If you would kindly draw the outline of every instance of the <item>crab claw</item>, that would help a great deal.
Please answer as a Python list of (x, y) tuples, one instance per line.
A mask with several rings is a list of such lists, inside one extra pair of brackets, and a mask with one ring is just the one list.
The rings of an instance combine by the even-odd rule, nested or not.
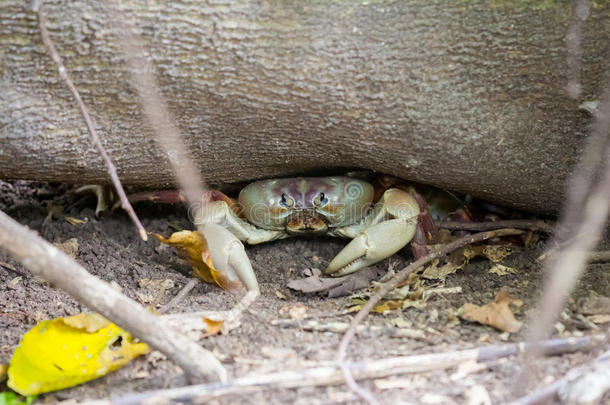
[(385, 221), (374, 225), (363, 231), (352, 240), (329, 264), (324, 273), (334, 276), (340, 276), (348, 274), (378, 262), (394, 254), (406, 245), (414, 236), (417, 224), (417, 218), (399, 218)]
[(260, 294), (258, 283), (249, 259), (246, 253), (242, 242), (238, 239), (230, 232), (221, 226), (213, 223), (202, 224), (199, 230), (204, 236), (207, 242), (209, 251), (215, 268), (223, 273), (222, 275), (227, 279), (223, 281), (228, 285), (239, 286), (240, 283), (245, 286), (248, 291), (255, 291)]

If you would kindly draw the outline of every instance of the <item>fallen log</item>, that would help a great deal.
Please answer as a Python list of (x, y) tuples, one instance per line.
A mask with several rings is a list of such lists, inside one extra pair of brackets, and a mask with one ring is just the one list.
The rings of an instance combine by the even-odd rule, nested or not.
[[(260, 2), (255, 0), (195, 2), (181, 0), (150, 3), (142, 0), (123, 4), (121, 13), (135, 23), (156, 73), (161, 90), (207, 182), (232, 182), (301, 173), (325, 173), (330, 169), (364, 168), (471, 194), (532, 211), (555, 212), (561, 205), (566, 178), (579, 153), (588, 129), (591, 115), (578, 106), (598, 100), (607, 70), (610, 5), (606, 1), (573, 9), (571, 1), (541, 2), (506, 1), (437, 3), (423, 0), (356, 2), (350, 0)], [(108, 181), (104, 165), (86, 135), (79, 109), (62, 82), (40, 39), (35, 14), (21, 0), (5, 0), (0, 15), (0, 178), (99, 183)], [(170, 187), (174, 183), (167, 156), (158, 148), (132, 86), (118, 46), (119, 41), (100, 2), (54, 0), (45, 3), (50, 35), (92, 115), (124, 184), (145, 187)], [(570, 48), (566, 43), (575, 39), (578, 46)]]

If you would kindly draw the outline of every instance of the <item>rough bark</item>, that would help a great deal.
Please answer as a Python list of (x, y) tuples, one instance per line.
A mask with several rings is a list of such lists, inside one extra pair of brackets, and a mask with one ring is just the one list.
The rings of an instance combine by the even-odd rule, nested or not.
[[(586, 136), (590, 117), (577, 107), (584, 101), (598, 100), (608, 69), (608, 41), (610, 30), (610, 4), (606, 1), (594, 2), (582, 29), (582, 95), (578, 101), (567, 97), (568, 79), (566, 37), (572, 18), (572, 3), (565, 1), (488, 0), (435, 2), (420, 0), (355, 2), (351, 0), (323, 1), (136, 1), (123, 4), (122, 14), (135, 21), (175, 119), (195, 156), (206, 181), (229, 182), (339, 168), (367, 168), (533, 210), (552, 212), (561, 204), (565, 180)], [(77, 182), (107, 182), (104, 165), (89, 141), (77, 107), (42, 46), (34, 15), (24, 0), (3, 0), (0, 6), (0, 178), (54, 180)], [(124, 184), (164, 188), (173, 182), (167, 159), (154, 143), (118, 49), (117, 40), (99, 3), (82, 0), (48, 0), (45, 5), (51, 35), (75, 83), (90, 108)]]

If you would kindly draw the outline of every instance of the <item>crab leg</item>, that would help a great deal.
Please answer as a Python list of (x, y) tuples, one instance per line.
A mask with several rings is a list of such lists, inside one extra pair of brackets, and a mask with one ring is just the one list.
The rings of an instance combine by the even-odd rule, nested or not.
[[(350, 243), (329, 263), (325, 273), (334, 276), (340, 276), (348, 274), (378, 262), (392, 255), (401, 249), (412, 239), (416, 232), (420, 210), (417, 201), (407, 192), (397, 189), (389, 189), (384, 194), (369, 217), (365, 218), (363, 222), (365, 229), (358, 233)], [(350, 232), (354, 231), (352, 226)]]

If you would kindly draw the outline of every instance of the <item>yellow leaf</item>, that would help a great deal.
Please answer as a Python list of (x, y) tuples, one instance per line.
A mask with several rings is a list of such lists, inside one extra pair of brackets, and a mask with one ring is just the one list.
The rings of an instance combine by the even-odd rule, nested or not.
[(168, 239), (159, 234), (154, 233), (150, 234), (163, 243), (172, 246), (180, 255), (187, 259), (192, 269), (192, 274), (206, 282), (218, 285), (222, 288), (231, 291), (239, 291), (243, 289), (242, 284), (238, 281), (231, 281), (220, 271), (213, 266), (211, 255), (208, 249), (205, 237), (199, 231), (190, 231), (186, 230), (173, 233)]
[(373, 307), (372, 312), (380, 313), (382, 314), (386, 312), (398, 309), (402, 309), (403, 304), (403, 300), (389, 300), (384, 302)]
[(73, 317), (42, 321), (24, 335), (11, 360), (8, 371), (8, 387), (22, 395), (33, 395), (57, 390), (73, 386), (97, 378), (121, 367), (134, 358), (149, 351), (148, 346), (144, 343), (134, 343), (131, 335), (97, 314), (80, 314)]

